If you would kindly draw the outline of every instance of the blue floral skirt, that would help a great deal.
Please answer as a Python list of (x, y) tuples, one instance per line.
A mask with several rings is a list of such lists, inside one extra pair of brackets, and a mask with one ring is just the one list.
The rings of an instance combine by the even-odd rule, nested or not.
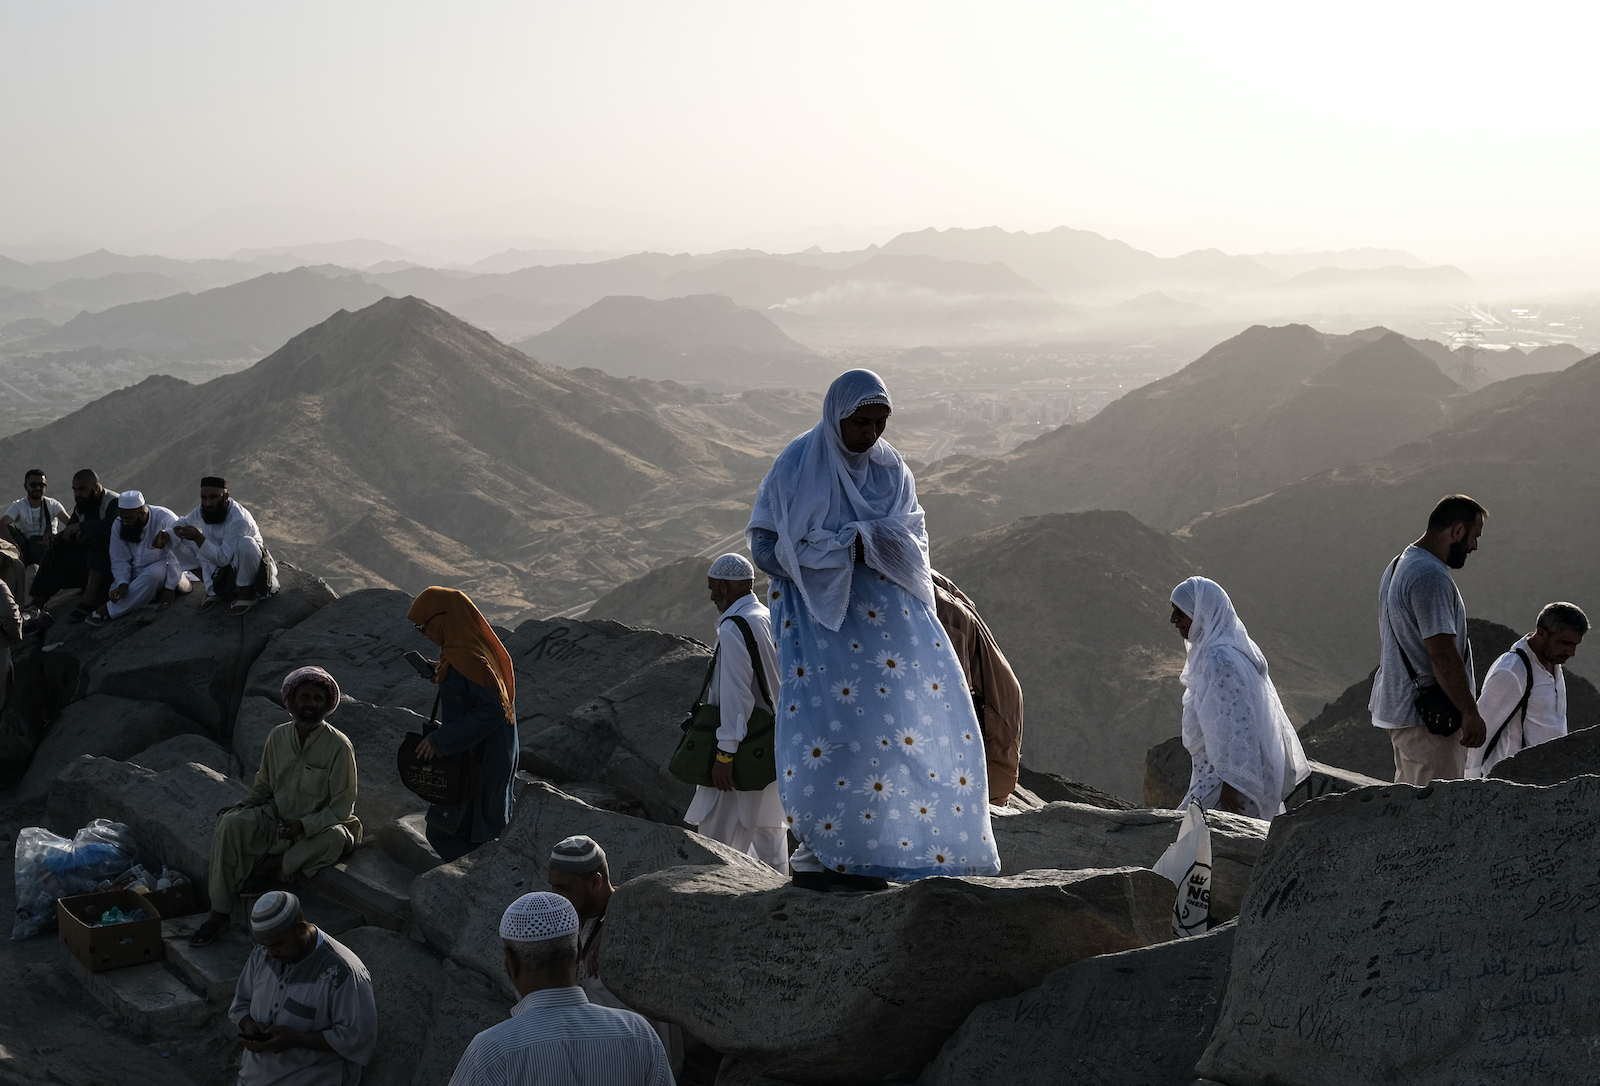
[(937, 875), (996, 875), (1001, 867), (990, 824), (984, 745), (960, 665), (932, 608), (876, 571), (856, 563), (849, 609), (838, 633), (817, 624), (791, 581), (773, 577), (768, 599), (782, 672), (776, 727), (776, 748), (781, 799), (790, 829), (828, 869), (905, 881)]

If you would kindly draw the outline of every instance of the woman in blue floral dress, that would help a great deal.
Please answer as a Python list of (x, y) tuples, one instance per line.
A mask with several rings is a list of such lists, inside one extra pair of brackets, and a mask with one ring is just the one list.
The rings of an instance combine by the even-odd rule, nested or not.
[(936, 616), (924, 519), (911, 473), (898, 452), (881, 437), (893, 405), (881, 380), (870, 370), (851, 370), (830, 386), (818, 425), (786, 447), (761, 485), (747, 534), (755, 561), (772, 578), (768, 601), (782, 669), (776, 744), (780, 792), (789, 825), (801, 845), (790, 861), (796, 883), (816, 889), (874, 887), (936, 875), (995, 875), (1000, 869), (987, 807), (988, 788), (982, 739), (960, 665)]

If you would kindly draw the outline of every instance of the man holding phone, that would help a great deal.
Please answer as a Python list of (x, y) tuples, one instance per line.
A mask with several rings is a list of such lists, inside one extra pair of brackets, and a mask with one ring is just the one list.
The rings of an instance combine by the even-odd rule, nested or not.
[(239, 978), (228, 1016), (237, 1023), (246, 1048), (238, 1082), (242, 1086), (289, 1084), (296, 1086), (337, 1086), (359, 1080), (361, 1069), (371, 1061), (376, 1047), (378, 1023), (371, 979), (367, 968), (353, 952), (306, 921), (297, 896), (285, 891), (272, 891), (259, 897), (250, 913), (251, 934), (256, 944)]

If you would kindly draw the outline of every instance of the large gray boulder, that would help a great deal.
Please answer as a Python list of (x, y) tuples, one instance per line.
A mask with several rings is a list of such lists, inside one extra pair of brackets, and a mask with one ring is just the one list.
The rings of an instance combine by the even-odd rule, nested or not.
[(1195, 1064), (1211, 1035), (1226, 987), (1236, 928), (1230, 924), (1208, 934), (1082, 961), (1051, 973), (1041, 985), (1016, 997), (988, 1002), (976, 1008), (918, 1080), (924, 1086), (1170, 1086), (1190, 1086)]
[(591, 807), (542, 781), (524, 786), (512, 821), (497, 842), (486, 844), (456, 862), (435, 868), (417, 877), (410, 888), (413, 914), (428, 942), (458, 962), (502, 983), (510, 994), (509, 982), (504, 980), (498, 924), (505, 907), (524, 893), (550, 889), (546, 877), (549, 854), (559, 840), (578, 833), (590, 836), (606, 851), (613, 883), (619, 885), (642, 874), (677, 865), (728, 865), (743, 870), (772, 871), (758, 861), (680, 826), (669, 826)]
[(1600, 726), (1571, 732), (1567, 735), (1543, 744), (1525, 749), (1497, 763), (1490, 771), (1490, 777), (1532, 785), (1549, 785), (1581, 775), (1600, 775)]
[(205, 733), (205, 729), (164, 702), (133, 699), (105, 694), (95, 694), (66, 706), (34, 752), (32, 763), (18, 786), (17, 799), (30, 803), (44, 798), (54, 777), (71, 761), (85, 754), (122, 760), (153, 745), (180, 735)]
[(48, 632), (54, 647), (41, 655), (46, 680), (59, 704), (102, 694), (166, 704), (176, 713), (199, 724), (215, 737), (223, 738), (243, 696), (248, 673), (273, 633), (299, 624), (335, 599), (332, 590), (319, 578), (287, 565), (280, 565), (281, 592), (257, 605), (242, 617), (229, 618), (220, 610), (196, 614), (200, 591), (180, 595), (170, 611), (152, 614), (153, 622), (141, 627), (133, 615), (99, 627), (59, 623)]
[[(407, 815), (425, 811), (427, 804), (401, 784), (396, 763), (396, 753), (407, 731), (421, 732), (427, 720), (409, 708), (372, 705), (345, 695), (327, 722), (348, 736), (356, 753), (358, 786), (356, 814), (362, 821), (366, 837), (375, 840), (384, 829)], [(241, 780), (253, 781), (268, 734), (275, 727), (292, 719), (288, 711), (267, 697), (251, 696), (243, 704), (234, 730), (233, 753), (237, 755)]]
[(1196, 1074), (1222, 1083), (1341, 1086), (1356, 1082), (1403, 1082), (1411, 1086), (1528, 1082), (1571, 1084), (1595, 1082), (1600, 1029), (1586, 976), (1596, 871), (1600, 869), (1600, 781), (1583, 777), (1543, 789), (1492, 780), (1438, 782), (1425, 788), (1397, 785), (1326, 797), (1277, 820), (1241, 915), (1227, 994)]
[(1173, 884), (1148, 870), (1037, 872), (1002, 878), (931, 878), (869, 894), (825, 894), (799, 889), (768, 868), (731, 866), (666, 869), (620, 886), (609, 907), (600, 968), (612, 993), (648, 1017), (673, 1021), (746, 1069), (799, 1083), (870, 1083), (914, 1077), (977, 1005), (1033, 988), (1055, 969), (1087, 957), (1140, 947), (1169, 936)]
[(187, 763), (195, 763), (225, 775), (230, 775), (232, 760), (228, 752), (212, 740), (199, 734), (183, 734), (155, 744), (128, 757), (126, 761), (156, 772), (172, 769)]
[(54, 831), (68, 837), (95, 817), (126, 823), (134, 836), (145, 864), (164, 863), (192, 877), (199, 895), (204, 896), (213, 834), (219, 809), (241, 801), (250, 791), (244, 783), (197, 764), (187, 763), (159, 773), (127, 762), (84, 755), (69, 764), (55, 779), (49, 790), (48, 818)]
[[(1153, 865), (1176, 838), (1183, 813), (1170, 810), (1113, 810), (1076, 803), (1056, 802), (1035, 810), (996, 810), (991, 822), (1005, 874), (1045, 869), (1069, 870)], [(1268, 822), (1219, 811), (1206, 812), (1213, 854), (1212, 917), (1224, 921), (1236, 916), (1267, 838)]]
[(649, 817), (664, 822), (678, 822), (693, 797), (695, 790), (672, 777), (665, 769), (682, 735), (679, 727), (700, 689), (711, 654), (704, 647), (688, 639), (657, 634), (648, 642), (658, 653), (556, 723), (535, 732), (529, 727), (520, 732), (525, 767), (556, 780), (600, 781), (642, 804)]

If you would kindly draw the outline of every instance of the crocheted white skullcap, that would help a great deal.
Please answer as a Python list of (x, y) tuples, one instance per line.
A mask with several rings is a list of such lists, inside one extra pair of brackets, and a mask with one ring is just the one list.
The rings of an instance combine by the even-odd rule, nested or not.
[(134, 490), (119, 493), (118, 508), (124, 510), (136, 510), (143, 507), (146, 503), (141, 491)]
[(521, 896), (505, 910), (500, 923), (499, 934), (502, 939), (518, 942), (535, 942), (576, 934), (580, 926), (575, 908), (566, 898), (551, 892), (534, 892)]
[(262, 894), (253, 905), (250, 915), (251, 934), (257, 942), (264, 942), (275, 938), (287, 931), (302, 918), (302, 906), (297, 896), (291, 892), (274, 890)]
[(750, 561), (736, 553), (727, 553), (718, 557), (708, 571), (708, 576), (717, 579), (735, 581), (752, 580), (754, 576), (754, 568)]

